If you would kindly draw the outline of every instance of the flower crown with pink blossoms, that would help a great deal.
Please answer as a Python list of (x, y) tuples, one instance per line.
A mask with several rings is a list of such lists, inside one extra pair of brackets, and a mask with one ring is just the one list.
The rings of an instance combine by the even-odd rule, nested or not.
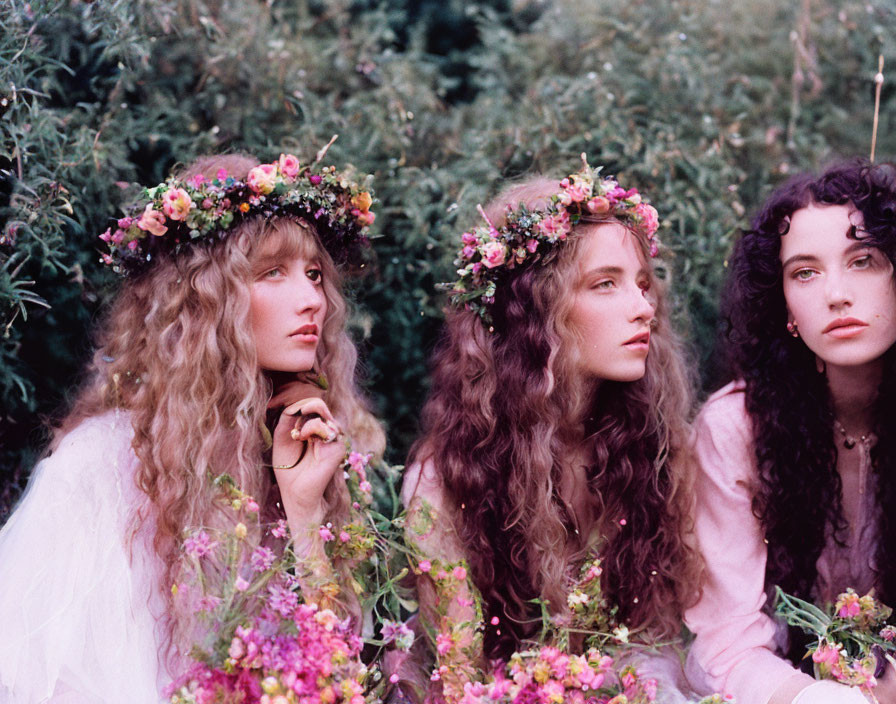
[(643, 199), (636, 189), (623, 189), (614, 178), (602, 178), (599, 174), (602, 167), (592, 168), (582, 153), (583, 169), (559, 182), (558, 192), (550, 196), (548, 205), (543, 209), (531, 210), (521, 203), (516, 210), (509, 209), (503, 227), (495, 228), (480, 205), (478, 209), (486, 223), (462, 234), (462, 246), (455, 261), (459, 278), (452, 284), (448, 284), (451, 303), (477, 313), (487, 325), (491, 324), (490, 308), (498, 287), (512, 271), (538, 263), (545, 264), (553, 259), (559, 244), (565, 242), (573, 227), (584, 217), (599, 217), (617, 221), (646, 239), (651, 257), (657, 256), (658, 244), (655, 233), (658, 227), (658, 212)]
[(313, 164), (303, 166), (293, 154), (282, 154), (277, 162), (258, 165), (250, 170), (245, 181), (235, 179), (222, 168), (212, 180), (200, 174), (184, 180), (172, 177), (162, 184), (144, 190), (141, 201), (132, 209), (133, 215), (119, 219), (115, 228), (110, 228), (99, 236), (108, 246), (109, 252), (102, 255), (101, 261), (120, 274), (129, 275), (143, 271), (162, 255), (171, 255), (197, 242), (223, 239), (235, 226), (253, 217), (298, 216), (315, 227), (323, 245), (338, 265), (358, 264), (362, 249), (368, 244), (367, 231), (375, 216), (369, 209), (373, 202), (371, 192), (331, 166), (317, 167), (325, 148)]

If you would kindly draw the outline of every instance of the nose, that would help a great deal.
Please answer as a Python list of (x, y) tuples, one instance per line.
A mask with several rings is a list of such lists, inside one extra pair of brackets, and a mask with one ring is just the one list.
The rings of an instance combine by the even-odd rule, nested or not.
[(293, 305), (298, 313), (303, 314), (309, 313), (314, 314), (321, 310), (325, 306), (326, 302), (323, 290), (323, 286), (310, 280), (304, 271), (300, 271), (295, 284), (292, 288)]
[(654, 317), (656, 308), (649, 296), (649, 290), (645, 289), (640, 286), (636, 286), (634, 295), (632, 321), (641, 321), (646, 324), (650, 323)]
[(829, 272), (826, 278), (826, 283), (824, 292), (826, 301), (830, 309), (835, 310), (842, 307), (851, 305), (852, 298), (849, 285), (843, 272), (835, 270)]

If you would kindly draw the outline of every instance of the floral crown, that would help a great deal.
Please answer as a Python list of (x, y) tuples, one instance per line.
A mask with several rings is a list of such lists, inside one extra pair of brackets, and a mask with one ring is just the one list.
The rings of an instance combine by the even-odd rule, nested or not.
[(552, 194), (546, 208), (531, 210), (521, 203), (515, 211), (509, 207), (504, 226), (496, 229), (482, 208), (477, 206), (486, 223), (462, 234), (462, 247), (455, 261), (459, 278), (449, 285), (451, 304), (462, 305), (479, 315), (486, 324), (491, 324), (490, 308), (499, 285), (515, 270), (538, 263), (545, 264), (554, 258), (558, 245), (564, 242), (574, 226), (584, 217), (593, 216), (616, 220), (647, 239), (651, 258), (657, 255), (658, 244), (655, 234), (658, 227), (658, 212), (642, 198), (636, 189), (623, 189), (614, 178), (600, 178), (601, 167), (591, 169), (583, 152), (582, 156), (583, 170), (560, 181), (558, 193)]
[(338, 265), (358, 264), (362, 249), (368, 245), (367, 232), (375, 217), (369, 209), (373, 201), (370, 191), (339, 172), (333, 166), (317, 167), (326, 151), (324, 147), (313, 164), (303, 166), (293, 154), (282, 154), (277, 162), (258, 165), (250, 170), (245, 181), (235, 179), (222, 168), (211, 180), (200, 174), (184, 180), (172, 177), (160, 185), (145, 189), (140, 202), (133, 207), (132, 215), (118, 219), (116, 228), (109, 228), (99, 237), (109, 246), (109, 252), (102, 255), (101, 261), (118, 273), (129, 275), (145, 270), (159, 255), (174, 254), (195, 242), (222, 239), (237, 225), (252, 217), (299, 216), (314, 225), (322, 243)]

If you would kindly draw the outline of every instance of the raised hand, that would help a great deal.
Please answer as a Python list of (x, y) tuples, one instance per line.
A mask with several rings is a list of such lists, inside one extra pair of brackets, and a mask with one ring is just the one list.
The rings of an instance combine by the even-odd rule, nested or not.
[[(324, 509), (323, 502), (324, 492), (343, 460), (346, 449), (341, 430), (323, 399), (315, 397), (307, 397), (289, 404), (281, 413), (273, 432), (272, 464), (291, 531), (295, 538), (299, 538), (308, 532), (310, 526), (322, 522)], [(272, 408), (278, 405), (283, 396), (282, 391), (271, 402)], [(293, 387), (293, 393), (299, 390)]]

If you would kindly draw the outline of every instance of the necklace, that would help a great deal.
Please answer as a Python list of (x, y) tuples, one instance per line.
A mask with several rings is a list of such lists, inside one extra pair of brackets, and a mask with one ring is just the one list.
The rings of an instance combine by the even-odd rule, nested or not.
[(843, 439), (843, 445), (845, 449), (851, 449), (855, 447), (857, 443), (865, 444), (868, 438), (868, 434), (861, 435), (858, 439), (848, 434), (845, 428), (839, 420), (835, 418), (834, 421), (834, 427), (839, 432)]

